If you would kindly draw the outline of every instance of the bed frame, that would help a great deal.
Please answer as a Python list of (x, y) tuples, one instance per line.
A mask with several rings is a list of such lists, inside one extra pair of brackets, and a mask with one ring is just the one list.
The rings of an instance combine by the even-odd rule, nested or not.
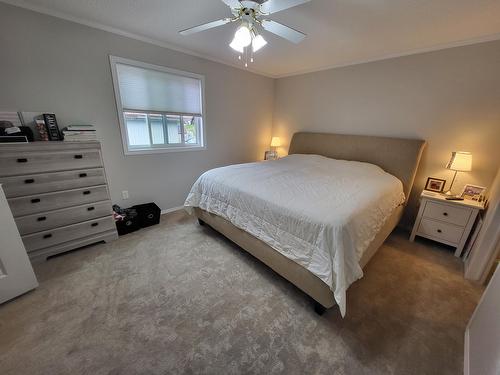
[[(399, 222), (411, 191), (415, 176), (425, 144), (423, 140), (336, 134), (299, 132), (293, 135), (288, 154), (316, 154), (338, 159), (368, 162), (379, 166), (402, 181), (406, 201), (394, 211), (362, 256), (360, 263), (363, 268), (373, 256)], [(321, 314), (328, 308), (332, 307), (336, 304), (333, 294), (328, 285), (302, 266), (289, 259), (260, 240), (221, 217), (196, 207), (194, 211), (201, 225), (205, 223), (244, 249), (314, 299), (316, 313)]]

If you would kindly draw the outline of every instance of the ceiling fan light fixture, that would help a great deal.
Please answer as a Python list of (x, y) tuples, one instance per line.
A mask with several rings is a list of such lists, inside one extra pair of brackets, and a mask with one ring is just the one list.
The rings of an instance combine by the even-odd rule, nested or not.
[(233, 40), (229, 45), (232, 49), (241, 54), (242, 53), (244, 52), (244, 47), (237, 43), (237, 42), (234, 38)]
[(252, 41), (252, 49), (254, 53), (261, 49), (262, 48), (266, 45), (267, 45), (267, 41), (259, 34), (254, 37)]
[(242, 53), (244, 48), (248, 46), (252, 43), (252, 37), (250, 29), (245, 25), (241, 25), (237, 30), (235, 33), (234, 37), (230, 45), (233, 49), (241, 53)]

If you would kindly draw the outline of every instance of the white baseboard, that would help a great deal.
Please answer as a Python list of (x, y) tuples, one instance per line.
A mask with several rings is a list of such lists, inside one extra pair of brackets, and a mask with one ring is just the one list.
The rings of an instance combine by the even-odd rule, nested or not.
[(181, 210), (185, 207), (181, 206), (177, 206), (179, 207), (168, 208), (170, 209), (165, 209), (161, 210), (161, 215), (167, 214), (173, 212)]

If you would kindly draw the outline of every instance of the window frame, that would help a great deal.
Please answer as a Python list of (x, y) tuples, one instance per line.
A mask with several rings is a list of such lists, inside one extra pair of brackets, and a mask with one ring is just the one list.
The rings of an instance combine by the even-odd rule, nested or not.
[[(125, 58), (109, 55), (114, 90), (123, 148), (125, 155), (135, 155), (164, 153), (177, 152), (206, 150), (206, 130), (205, 97), (205, 79), (204, 75), (179, 70)], [(128, 132), (125, 119), (125, 112), (150, 114), (171, 115), (178, 115), (182, 124), (183, 120), (182, 116), (193, 115), (186, 113), (166, 112), (150, 110), (125, 109), (122, 104), (116, 64), (121, 64), (168, 73), (191, 78), (199, 79), (201, 83), (201, 107), (202, 105), (200, 133), (199, 131), (200, 140), (199, 144), (193, 145), (182, 144), (162, 145), (152, 145), (144, 148), (136, 147), (130, 147), (128, 139)], [(151, 130), (149, 116), (147, 116), (148, 125), (148, 129), (151, 134)], [(182, 125), (182, 138), (184, 138), (184, 125)], [(164, 137), (168, 138), (168, 134), (164, 134)]]

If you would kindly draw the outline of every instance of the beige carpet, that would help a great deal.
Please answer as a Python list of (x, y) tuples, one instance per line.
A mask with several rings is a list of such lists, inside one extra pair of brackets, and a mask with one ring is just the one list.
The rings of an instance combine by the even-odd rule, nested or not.
[(458, 374), (462, 372), (464, 330), (482, 290), (462, 280), (461, 261), (453, 257), (451, 250), (428, 241), (408, 242), (406, 232), (394, 232), (365, 269), (365, 276), (349, 289), (347, 318), (341, 319), (337, 307), (327, 311), (322, 317), (315, 315), (309, 298), (249, 255), (207, 227), (201, 227), (182, 211), (163, 217), (161, 224), (123, 237), (110, 244), (103, 244), (57, 257), (35, 268), (41, 285), (38, 289), (0, 307), (0, 374), (9, 374), (357, 374)]

